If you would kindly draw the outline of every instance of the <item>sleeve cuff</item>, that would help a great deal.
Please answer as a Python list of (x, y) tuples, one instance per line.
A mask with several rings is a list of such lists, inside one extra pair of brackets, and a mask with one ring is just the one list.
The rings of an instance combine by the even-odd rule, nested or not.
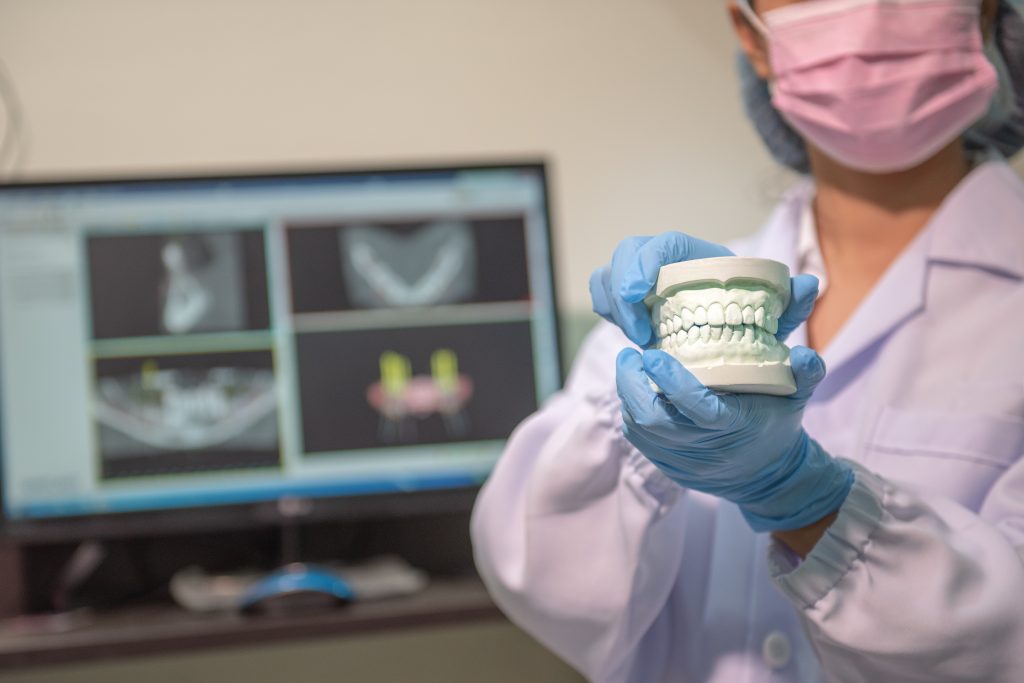
[(612, 392), (603, 396), (591, 398), (599, 412), (601, 421), (605, 423), (615, 442), (617, 451), (623, 454), (621, 463), (623, 480), (637, 495), (649, 495), (664, 512), (675, 503), (685, 490), (665, 475), (647, 458), (624, 437), (620, 401), (616, 393)]
[(884, 481), (857, 463), (847, 461), (854, 473), (854, 483), (835, 520), (802, 563), (778, 542), (773, 542), (769, 551), (768, 563), (772, 581), (788, 598), (802, 608), (810, 608), (833, 589), (852, 567), (863, 558), (864, 550), (876, 529), (880, 526), (884, 512), (883, 503), (885, 491)]

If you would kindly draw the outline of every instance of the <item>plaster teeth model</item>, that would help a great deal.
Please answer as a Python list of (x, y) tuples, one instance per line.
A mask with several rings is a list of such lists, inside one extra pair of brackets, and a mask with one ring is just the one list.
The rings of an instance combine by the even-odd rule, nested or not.
[(657, 340), (655, 346), (674, 356), (703, 383), (711, 389), (734, 393), (792, 394), (796, 388), (790, 365), (788, 347), (776, 339), (779, 318), (788, 305), (790, 297), (790, 277), (788, 267), (773, 260), (736, 257), (721, 257), (695, 260), (667, 265), (661, 268), (655, 289), (645, 302), (650, 309)]

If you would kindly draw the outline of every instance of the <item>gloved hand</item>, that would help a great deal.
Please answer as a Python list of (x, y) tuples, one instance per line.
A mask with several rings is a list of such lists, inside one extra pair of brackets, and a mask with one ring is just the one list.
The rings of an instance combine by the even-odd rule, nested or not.
[[(722, 497), (738, 504), (751, 527), (757, 532), (799, 529), (818, 521), (839, 508), (854, 483), (850, 466), (833, 458), (801, 428), (804, 407), (826, 372), (820, 356), (805, 347), (794, 347), (790, 356), (797, 389), (793, 395), (784, 397), (753, 394), (718, 394), (703, 385), (672, 356), (659, 350), (623, 350), (617, 358), (617, 389), (621, 400), (625, 437), (663, 472), (683, 487)], [(648, 376), (663, 390), (664, 396), (657, 395), (648, 383)]]
[[(643, 301), (656, 284), (660, 268), (664, 265), (688, 260), (733, 255), (728, 248), (678, 232), (668, 232), (655, 237), (633, 237), (622, 241), (614, 252), (611, 264), (595, 270), (590, 279), (590, 290), (594, 312), (620, 327), (629, 339), (642, 348), (648, 346), (655, 340), (649, 312)], [(791, 280), (791, 303), (779, 321), (778, 339), (783, 340), (808, 317), (813, 307), (818, 287), (817, 279), (809, 275), (799, 275)]]

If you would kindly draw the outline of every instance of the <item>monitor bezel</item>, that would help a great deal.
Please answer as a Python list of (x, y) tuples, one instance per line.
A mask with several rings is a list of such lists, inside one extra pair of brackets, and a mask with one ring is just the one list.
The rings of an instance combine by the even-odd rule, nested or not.
[[(11, 518), (7, 516), (2, 485), (4, 449), (0, 439), (0, 536), (24, 545), (85, 540), (145, 537), (278, 526), (283, 524), (330, 521), (355, 521), (379, 518), (465, 513), (471, 509), (481, 485), (350, 495), (329, 495), (321, 497), (284, 496), (270, 501), (37, 518)], [(526, 160), (496, 160), (484, 162), (331, 167), (230, 169), (192, 174), (58, 177), (0, 182), (0, 193), (30, 189), (65, 188), (111, 185), (138, 185), (174, 183), (312, 179), (336, 177), (422, 175), (483, 171), (526, 171), (536, 173), (541, 184), (548, 256), (547, 275), (552, 298), (552, 322), (554, 326), (555, 359), (560, 385), (565, 380), (559, 300), (555, 270), (556, 248), (552, 223), (552, 198), (547, 161), (532, 157)], [(0, 413), (0, 435), (4, 427)]]

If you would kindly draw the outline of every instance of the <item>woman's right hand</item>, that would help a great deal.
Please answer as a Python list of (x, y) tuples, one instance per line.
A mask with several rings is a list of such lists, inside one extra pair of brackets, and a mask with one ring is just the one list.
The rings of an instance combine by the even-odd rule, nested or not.
[(640, 347), (646, 347), (654, 341), (654, 333), (650, 319), (650, 314), (643, 301), (656, 284), (660, 268), (665, 265), (687, 260), (734, 255), (728, 248), (678, 232), (668, 232), (654, 237), (643, 236), (627, 238), (620, 243), (613, 254), (611, 263), (594, 271), (589, 284), (594, 312), (621, 328), (628, 338)]
[[(677, 232), (668, 232), (654, 237), (634, 237), (623, 240), (615, 250), (610, 264), (594, 271), (589, 284), (594, 312), (622, 329), (629, 339), (642, 348), (648, 348), (655, 340), (649, 312), (643, 301), (655, 286), (661, 266), (682, 261), (735, 255), (726, 247)], [(815, 276), (803, 274), (791, 278), (791, 296), (789, 305), (780, 318), (776, 336), (781, 342), (810, 316), (818, 291), (818, 280)]]

